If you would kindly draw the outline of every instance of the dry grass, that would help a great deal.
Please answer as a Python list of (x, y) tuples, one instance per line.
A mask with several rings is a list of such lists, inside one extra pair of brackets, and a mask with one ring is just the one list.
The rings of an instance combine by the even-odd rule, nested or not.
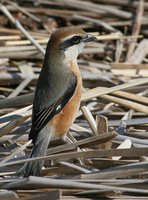
[[(148, 176), (147, 172), (148, 166), (148, 97), (148, 57), (148, 42), (147, 38), (148, 34), (148, 3), (143, 0), (137, 0), (133, 1), (123, 0), (118, 1), (112, 0), (84, 1), (80, 0), (32, 1), (17, 1), (2, 0), (0, 6), (0, 102), (0, 189), (0, 199), (50, 199), (54, 200), (59, 199), (136, 199), (148, 199)], [(81, 110), (77, 113), (77, 118), (67, 135), (73, 144), (64, 144), (60, 138), (54, 138), (51, 142), (48, 149), (47, 156), (29, 159), (28, 155), (31, 149), (31, 141), (28, 141), (28, 135), (31, 124), (31, 111), (34, 92), (35, 87), (43, 61), (46, 45), (51, 33), (59, 27), (69, 25), (77, 25), (81, 27), (86, 31), (96, 35), (98, 42), (87, 45), (84, 51), (79, 57), (79, 65), (83, 79), (84, 90), (83, 93)], [(37, 159), (45, 159), (45, 166), (42, 172), (42, 177), (35, 177), (23, 178), (14, 176), (15, 172), (19, 170), (23, 163)]]

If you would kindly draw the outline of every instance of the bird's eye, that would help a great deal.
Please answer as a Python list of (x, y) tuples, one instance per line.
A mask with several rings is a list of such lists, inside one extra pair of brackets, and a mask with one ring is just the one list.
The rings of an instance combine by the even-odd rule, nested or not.
[(71, 40), (73, 44), (78, 44), (80, 41), (82, 37), (80, 36), (74, 36), (74, 38), (73, 36)]

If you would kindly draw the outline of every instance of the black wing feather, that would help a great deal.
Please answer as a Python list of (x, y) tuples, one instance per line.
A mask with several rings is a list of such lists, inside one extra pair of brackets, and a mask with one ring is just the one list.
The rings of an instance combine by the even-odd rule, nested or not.
[(76, 87), (77, 83), (77, 81), (76, 76), (73, 80), (73, 82), (69, 84), (69, 88), (67, 88), (67, 89), (62, 97), (59, 98), (55, 103), (50, 106), (44, 108), (37, 112), (35, 110), (33, 113), (32, 122), (31, 133), (29, 135), (29, 139), (32, 139), (34, 144), (38, 134), (43, 128), (53, 117), (59, 113), (60, 113), (63, 108), (71, 98), (75, 92)]

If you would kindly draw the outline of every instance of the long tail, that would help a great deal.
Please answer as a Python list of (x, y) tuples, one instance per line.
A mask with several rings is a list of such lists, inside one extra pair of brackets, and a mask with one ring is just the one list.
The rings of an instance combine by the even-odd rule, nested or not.
[[(37, 138), (34, 144), (30, 157), (31, 158), (42, 156), (45, 156), (47, 151), (48, 145), (53, 135), (53, 129), (46, 125), (39, 133)], [(23, 171), (23, 175), (24, 177), (33, 176), (39, 176), (41, 175), (42, 167), (45, 161), (39, 160), (36, 161), (29, 162), (24, 166)]]

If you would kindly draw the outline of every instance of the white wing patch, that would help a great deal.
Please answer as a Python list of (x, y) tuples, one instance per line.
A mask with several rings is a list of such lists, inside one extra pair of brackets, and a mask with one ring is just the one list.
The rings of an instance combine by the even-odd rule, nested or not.
[(58, 105), (57, 109), (56, 107), (56, 111), (60, 110), (61, 109), (61, 105)]

